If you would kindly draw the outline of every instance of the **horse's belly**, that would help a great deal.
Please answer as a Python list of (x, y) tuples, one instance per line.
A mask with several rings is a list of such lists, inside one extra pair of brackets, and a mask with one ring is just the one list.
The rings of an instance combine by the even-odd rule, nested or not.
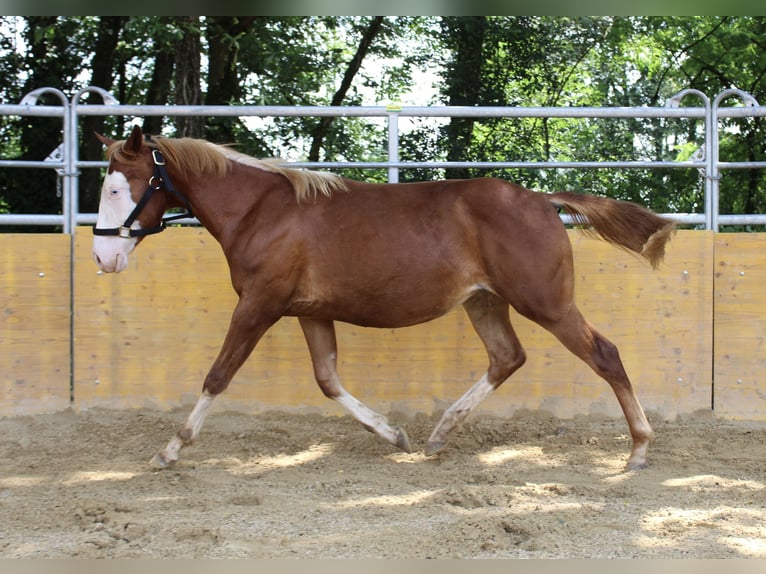
[(478, 290), (486, 288), (482, 285), (474, 284), (453, 292), (448, 292), (438, 289), (415, 289), (409, 292), (398, 291), (394, 293), (358, 294), (354, 296), (340, 296), (318, 299), (297, 299), (286, 314), (328, 320), (339, 321), (366, 327), (389, 328), (399, 328), (423, 323), (440, 317), (462, 303)]

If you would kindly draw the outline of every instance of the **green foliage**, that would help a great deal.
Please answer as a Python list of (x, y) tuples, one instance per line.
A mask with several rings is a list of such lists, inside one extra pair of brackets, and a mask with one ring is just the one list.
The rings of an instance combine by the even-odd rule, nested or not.
[[(380, 105), (406, 98), (418, 105), (597, 107), (661, 106), (680, 90), (693, 87), (713, 97), (727, 88), (738, 87), (766, 104), (766, 18), (751, 16), (660, 17), (432, 16), (424, 17), (386, 17), (341, 103), (345, 105)], [(32, 89), (50, 85), (70, 95), (92, 82), (91, 68), (97, 57), (112, 64), (112, 76), (103, 87), (125, 104), (174, 104), (176, 49), (187, 34), (199, 35), (203, 52), (200, 88), (208, 103), (294, 106), (330, 105), (372, 18), (360, 16), (204, 17), (127, 17), (112, 44), (102, 33), (102, 18), (93, 16), (0, 17), (0, 102), (16, 103)], [(690, 119), (616, 119), (508, 118), (433, 120), (413, 120), (400, 135), (400, 158), (404, 161), (685, 161), (695, 156), (703, 142), (703, 121)], [(493, 175), (509, 178), (541, 190), (574, 189), (637, 201), (662, 212), (702, 212), (704, 180), (696, 169), (556, 169), (401, 170), (400, 181)], [(280, 156), (298, 162), (306, 159), (319, 118), (205, 118), (205, 137), (226, 143), (236, 142), (241, 151), (262, 157)], [(383, 161), (387, 159), (386, 121), (366, 118), (337, 118), (322, 136), (320, 161)], [(12, 212), (56, 213), (61, 209), (53, 174), (3, 168), (0, 172), (0, 200)], [(42, 159), (61, 142), (60, 122), (46, 118), (4, 118), (0, 118), (0, 152), (3, 158)], [(766, 213), (766, 172), (741, 169), (722, 173), (720, 202), (722, 213)], [(764, 122), (762, 118), (721, 120), (721, 159), (725, 161), (764, 161)], [(126, 134), (135, 117), (103, 117), (102, 131), (117, 138)], [(175, 118), (142, 118), (150, 130), (175, 135)], [(437, 73), (437, 88), (411, 97), (424, 71)], [(343, 175), (385, 182), (386, 170), (347, 169)], [(91, 207), (97, 191), (90, 182), (81, 192), (81, 204)], [(740, 105), (735, 97), (722, 104)], [(691, 98), (684, 105), (700, 105)]]
[[(682, 88), (696, 88), (712, 96), (734, 85), (751, 93), (763, 103), (766, 72), (764, 18), (746, 17), (621, 18), (495, 17), (487, 20), (480, 77), (471, 95), (462, 95), (474, 105), (549, 106), (661, 106)], [(702, 144), (703, 121), (686, 120), (622, 119), (489, 119), (471, 122), (470, 135), (449, 141), (447, 155), (467, 161), (680, 161), (689, 158)], [(704, 182), (696, 170), (682, 169), (644, 170), (468, 170), (466, 176), (493, 175), (518, 178), (527, 186), (548, 190), (570, 188), (636, 201), (663, 212), (702, 212)], [(721, 181), (721, 208), (724, 213), (766, 213), (766, 193), (763, 170), (728, 170)], [(764, 161), (762, 119), (722, 123), (721, 157), (728, 153), (734, 161)], [(458, 48), (471, 40), (448, 22), (444, 27), (447, 44)], [(451, 67), (445, 66), (445, 79), (449, 83)], [(447, 126), (442, 132), (447, 139), (452, 126)]]

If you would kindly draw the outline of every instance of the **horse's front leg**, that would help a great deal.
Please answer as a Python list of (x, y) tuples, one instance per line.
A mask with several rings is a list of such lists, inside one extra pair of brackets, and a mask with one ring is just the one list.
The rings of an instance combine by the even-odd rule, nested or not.
[(254, 304), (240, 300), (234, 311), (225, 340), (217, 357), (210, 369), (204, 382), (202, 394), (183, 426), (160, 452), (156, 454), (151, 461), (152, 466), (159, 468), (166, 468), (172, 465), (178, 460), (181, 449), (194, 441), (198, 434), (216, 396), (225, 390), (235, 374), (249, 356), (257, 343), (270, 326), (275, 322), (276, 318), (266, 318), (254, 310)]

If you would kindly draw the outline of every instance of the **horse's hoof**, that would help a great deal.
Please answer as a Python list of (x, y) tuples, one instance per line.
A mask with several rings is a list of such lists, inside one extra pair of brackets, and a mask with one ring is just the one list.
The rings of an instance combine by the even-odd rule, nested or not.
[(429, 440), (426, 447), (425, 452), (427, 456), (435, 455), (442, 451), (446, 445), (446, 441)]
[(397, 436), (395, 444), (398, 448), (407, 453), (411, 453), (412, 451), (411, 444), (407, 434), (401, 427), (397, 427)]
[(646, 461), (634, 462), (628, 461), (625, 468), (626, 472), (629, 471), (635, 471), (647, 469), (649, 465)]
[(173, 466), (176, 461), (167, 458), (163, 453), (159, 452), (151, 459), (150, 464), (153, 468), (160, 470), (169, 468)]

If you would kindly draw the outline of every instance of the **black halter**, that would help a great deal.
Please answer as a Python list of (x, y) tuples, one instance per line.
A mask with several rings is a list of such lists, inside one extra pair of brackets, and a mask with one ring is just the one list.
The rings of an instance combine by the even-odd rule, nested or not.
[[(187, 217), (194, 217), (191, 206), (187, 198), (175, 189), (166, 171), (164, 157), (159, 149), (153, 147), (151, 151), (154, 164), (154, 172), (148, 183), (148, 187), (135, 207), (121, 226), (114, 228), (101, 228), (93, 227), (93, 235), (116, 236), (125, 238), (140, 237), (161, 232), (165, 229), (168, 222)], [(162, 189), (173, 194), (184, 204), (186, 212), (163, 217), (157, 226), (149, 228), (132, 229), (131, 226), (156, 191)]]

